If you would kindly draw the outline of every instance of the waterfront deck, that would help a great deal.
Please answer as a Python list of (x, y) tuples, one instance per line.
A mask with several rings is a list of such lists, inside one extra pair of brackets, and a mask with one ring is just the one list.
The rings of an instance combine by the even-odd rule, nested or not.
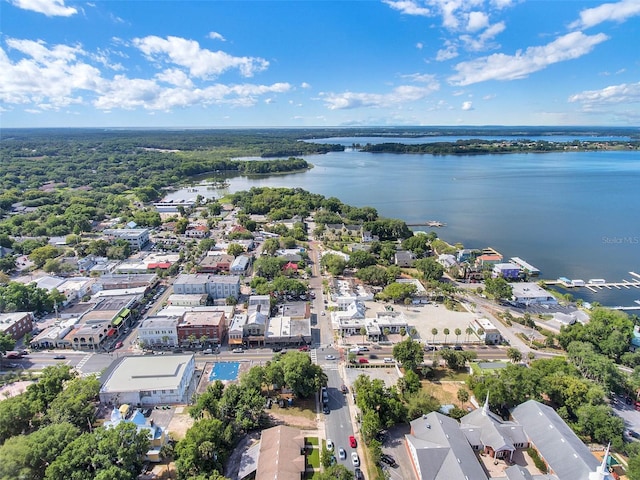
[(563, 277), (556, 280), (546, 280), (543, 282), (547, 285), (559, 285), (568, 288), (578, 288), (583, 287), (589, 289), (591, 292), (596, 293), (603, 289), (607, 289), (611, 290), (614, 289), (622, 290), (623, 288), (630, 289), (635, 288), (640, 289), (640, 274), (633, 272), (628, 272), (635, 279), (631, 280), (624, 279), (620, 282), (607, 282), (602, 279), (598, 279), (597, 282), (592, 281), (586, 282), (580, 280), (572, 281)]
[(441, 228), (439, 227), (444, 227), (448, 224), (439, 221), (431, 220), (430, 221), (414, 223), (407, 223), (408, 228), (409, 227), (420, 227), (418, 226), (434, 227)]

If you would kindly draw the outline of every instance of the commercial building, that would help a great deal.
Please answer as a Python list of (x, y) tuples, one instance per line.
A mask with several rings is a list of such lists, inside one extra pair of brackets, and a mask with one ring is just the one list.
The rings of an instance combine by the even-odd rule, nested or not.
[(492, 345), (498, 344), (502, 342), (502, 336), (500, 332), (491, 321), (486, 318), (477, 318), (471, 323), (471, 327), (474, 331), (477, 336), (487, 344)]
[(177, 316), (171, 317), (150, 316), (138, 326), (138, 337), (140, 344), (144, 347), (157, 347), (161, 346), (170, 347), (174, 347), (179, 345), (178, 339), (177, 326), (182, 318)]
[(238, 298), (240, 291), (240, 277), (235, 275), (190, 274), (180, 274), (173, 285), (174, 293), (179, 294), (208, 294), (211, 299), (222, 299), (230, 297)]
[(6, 313), (0, 314), (0, 331), (10, 336), (15, 340), (19, 340), (21, 338), (27, 333), (31, 332), (33, 329), (33, 318), (31, 312), (15, 312), (13, 313)]
[(141, 250), (149, 241), (149, 229), (141, 228), (143, 229), (133, 228), (127, 228), (125, 229), (107, 229), (103, 231), (104, 235), (117, 239), (121, 239), (126, 241), (133, 250)]
[(526, 282), (522, 283), (516, 283), (512, 284), (512, 298), (515, 302), (527, 305), (537, 304), (541, 305), (545, 304), (550, 305), (557, 305), (558, 302), (556, 298), (547, 291), (535, 283), (531, 282)]
[(194, 338), (198, 341), (202, 343), (202, 339), (207, 339), (204, 341), (220, 344), (226, 338), (227, 326), (225, 311), (220, 310), (215, 310), (211, 311), (195, 311), (185, 312), (177, 326), (178, 341), (183, 345), (191, 343)]
[(190, 386), (195, 370), (195, 361), (192, 355), (141, 356), (124, 357), (108, 374), (101, 387), (99, 395), (102, 403), (112, 405), (128, 404), (135, 406), (152, 406), (160, 404), (172, 404), (185, 403), (189, 401)]

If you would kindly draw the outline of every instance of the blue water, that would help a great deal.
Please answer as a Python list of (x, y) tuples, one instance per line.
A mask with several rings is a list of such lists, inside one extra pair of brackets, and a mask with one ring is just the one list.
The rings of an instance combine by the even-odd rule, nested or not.
[(222, 381), (229, 381), (237, 379), (238, 375), (239, 367), (239, 362), (218, 362), (214, 364), (214, 365), (209, 376), (209, 381), (221, 380)]
[[(202, 190), (201, 194), (208, 196), (260, 187), (297, 187), (329, 197), (334, 196), (351, 205), (375, 207), (381, 216), (404, 219), (408, 224), (436, 220), (447, 223), (447, 227), (436, 230), (440, 237), (451, 243), (461, 242), (467, 248), (495, 247), (507, 258), (517, 255), (542, 270), (542, 278), (553, 279), (563, 276), (575, 279), (603, 278), (610, 282), (633, 278), (628, 272), (640, 272), (640, 224), (637, 219), (640, 202), (640, 152), (622, 151), (454, 156), (371, 154), (354, 151), (347, 151), (304, 157), (315, 166), (307, 172), (258, 178), (232, 177), (227, 191)], [(640, 298), (640, 289), (604, 290), (592, 295), (586, 288), (572, 292), (585, 299), (607, 305), (631, 305)], [(180, 191), (169, 198), (180, 198), (186, 191)]]

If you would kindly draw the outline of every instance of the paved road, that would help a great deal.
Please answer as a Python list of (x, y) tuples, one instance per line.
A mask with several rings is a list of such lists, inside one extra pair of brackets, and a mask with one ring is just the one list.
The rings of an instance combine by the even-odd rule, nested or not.
[[(335, 445), (335, 455), (338, 462), (352, 471), (354, 470), (351, 460), (351, 453), (355, 450), (350, 447), (348, 437), (354, 434), (352, 419), (346, 396), (340, 392), (340, 386), (344, 383), (336, 366), (330, 368), (325, 366), (325, 372), (328, 378), (328, 389), (330, 413), (325, 416), (325, 433), (327, 439), (332, 439)], [(346, 452), (346, 459), (339, 459), (338, 452), (339, 448), (343, 448)]]

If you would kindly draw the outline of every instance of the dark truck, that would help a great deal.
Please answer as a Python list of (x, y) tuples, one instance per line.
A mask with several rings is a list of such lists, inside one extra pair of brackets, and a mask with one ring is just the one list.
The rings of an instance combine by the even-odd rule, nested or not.
[(10, 359), (21, 359), (22, 357), (22, 353), (17, 351), (7, 351), (5, 354), (5, 358)]

